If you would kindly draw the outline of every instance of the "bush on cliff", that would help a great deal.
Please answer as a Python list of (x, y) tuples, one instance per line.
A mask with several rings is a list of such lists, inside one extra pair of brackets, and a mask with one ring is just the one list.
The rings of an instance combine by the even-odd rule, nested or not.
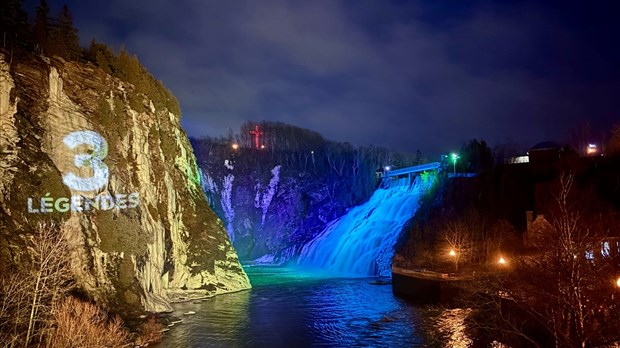
[(141, 334), (136, 337), (128, 331), (119, 316), (110, 316), (105, 309), (95, 304), (75, 298), (72, 294), (76, 289), (72, 277), (68, 257), (70, 250), (64, 236), (66, 232), (48, 224), (40, 224), (36, 233), (28, 238), (27, 244), (30, 251), (29, 256), (12, 272), (1, 272), (0, 277), (0, 347), (26, 347), (35, 346), (58, 347), (124, 347), (131, 346), (133, 341), (142, 345), (161, 340), (161, 326), (153, 317), (140, 328)]

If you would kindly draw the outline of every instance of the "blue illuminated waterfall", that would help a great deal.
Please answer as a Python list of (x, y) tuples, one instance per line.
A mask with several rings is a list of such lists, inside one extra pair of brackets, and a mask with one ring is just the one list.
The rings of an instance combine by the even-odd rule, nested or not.
[(376, 190), (367, 202), (350, 210), (347, 214), (329, 224), (327, 228), (308, 244), (303, 247), (298, 261), (298, 265), (330, 273), (351, 276), (361, 276), (370, 275), (391, 276), (391, 260), (394, 253), (394, 246), (400, 235), (406, 222), (414, 215), (418, 208), (421, 196), (427, 191), (434, 182), (435, 174), (424, 173), (415, 177), (412, 181), (408, 178), (394, 179), (385, 179), (380, 188)]

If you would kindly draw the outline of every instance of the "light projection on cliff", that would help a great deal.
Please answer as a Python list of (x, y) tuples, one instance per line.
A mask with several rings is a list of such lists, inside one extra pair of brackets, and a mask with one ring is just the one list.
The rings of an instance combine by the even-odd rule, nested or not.
[[(126, 194), (119, 193), (112, 195), (106, 192), (98, 194), (96, 193), (106, 187), (110, 177), (109, 167), (103, 162), (108, 153), (108, 146), (106, 141), (99, 133), (89, 130), (71, 132), (63, 138), (63, 144), (74, 154), (72, 168), (63, 174), (63, 182), (74, 194), (70, 197), (51, 197), (49, 193), (37, 200), (29, 196), (28, 201), (28, 213), (37, 213), (66, 212), (70, 211), (77, 212), (93, 210), (130, 209), (136, 208), (139, 204), (139, 196), (137, 192)], [(84, 172), (91, 173), (85, 176)]]

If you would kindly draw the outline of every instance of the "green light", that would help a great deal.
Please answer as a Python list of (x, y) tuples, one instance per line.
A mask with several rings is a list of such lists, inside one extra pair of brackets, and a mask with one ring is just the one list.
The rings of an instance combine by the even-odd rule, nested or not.
[(451, 159), (453, 163), (453, 174), (456, 175), (456, 164), (457, 160), (461, 157), (458, 154), (453, 152), (452, 154), (451, 152)]
[(456, 153), (451, 153), (451, 158), (453, 162), (455, 162), (461, 157)]

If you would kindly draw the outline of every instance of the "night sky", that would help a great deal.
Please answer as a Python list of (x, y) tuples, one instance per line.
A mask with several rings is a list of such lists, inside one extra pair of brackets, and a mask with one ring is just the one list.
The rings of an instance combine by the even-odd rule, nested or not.
[[(243, 121), (280, 121), (318, 131), (330, 139), (358, 144), (372, 144), (410, 151), (421, 150), (432, 157), (443, 151), (455, 149), (471, 138), (482, 138), (493, 144), (513, 144), (525, 148), (543, 140), (570, 141), (571, 130), (590, 123), (593, 141), (600, 142), (603, 133), (620, 118), (620, 11), (613, 5), (616, 1), (582, 1), (580, 5), (562, 1), (547, 3), (536, 1), (425, 1), (304, 1), (298, 0), (252, 1), (197, 1), (132, 0), (76, 1), (68, 2), (85, 47), (93, 37), (116, 48), (122, 45), (137, 56), (179, 99), (183, 112), (182, 123), (190, 136), (224, 135), (230, 127), (236, 131)], [(63, 2), (50, 0), (53, 14), (58, 12)], [(37, 0), (30, 0), (25, 3), (33, 15)]]

